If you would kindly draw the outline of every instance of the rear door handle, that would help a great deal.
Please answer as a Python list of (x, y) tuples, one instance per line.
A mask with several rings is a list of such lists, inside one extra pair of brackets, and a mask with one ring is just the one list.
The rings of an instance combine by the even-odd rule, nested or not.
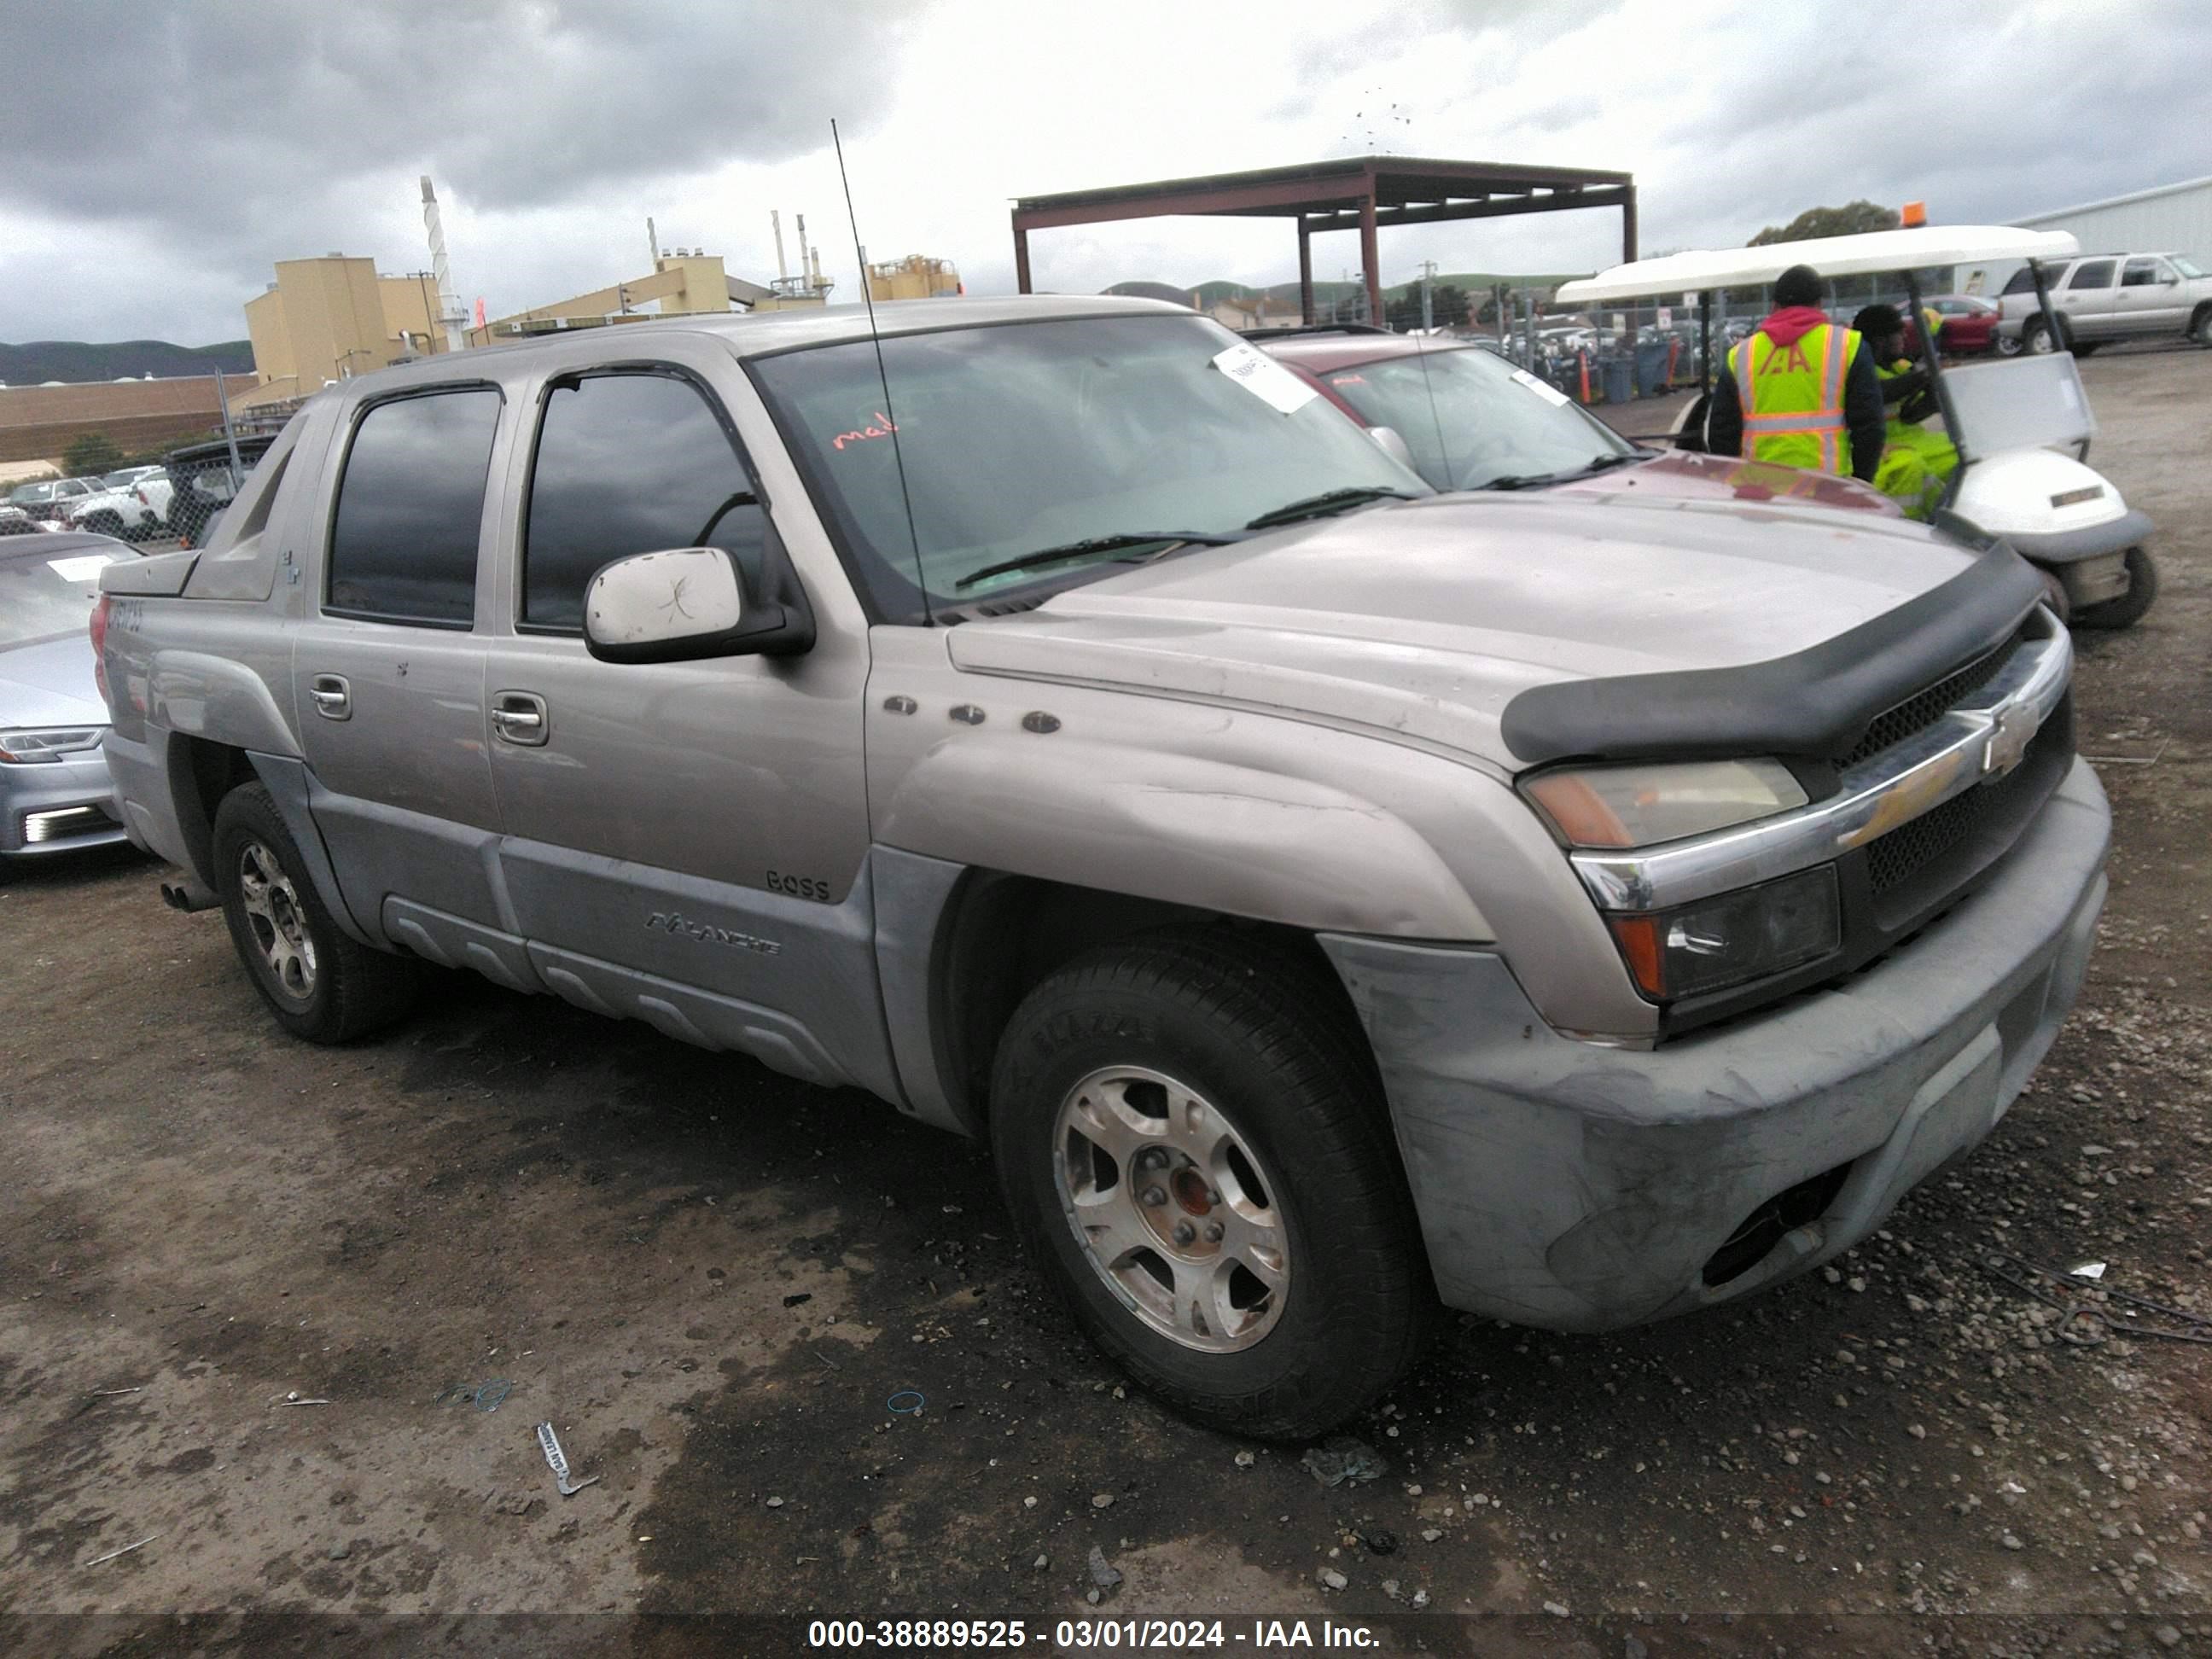
[(540, 695), (522, 691), (509, 690), (494, 693), (490, 714), (495, 735), (501, 741), (515, 746), (544, 746), (549, 738), (550, 726), (545, 700)]
[(325, 718), (334, 720), (347, 720), (351, 714), (349, 686), (343, 676), (322, 672), (313, 677), (310, 685), (310, 695), (318, 714)]

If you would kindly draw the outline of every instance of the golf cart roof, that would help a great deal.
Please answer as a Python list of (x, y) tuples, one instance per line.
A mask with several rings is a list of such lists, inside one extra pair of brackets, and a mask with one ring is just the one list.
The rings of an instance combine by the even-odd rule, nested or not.
[(1736, 249), (1695, 250), (1626, 264), (1561, 285), (1555, 296), (1559, 303), (1578, 304), (1692, 293), (1708, 289), (1753, 288), (1769, 283), (1791, 265), (1808, 264), (1826, 278), (2008, 259), (2059, 259), (2079, 253), (2079, 243), (2070, 233), (1972, 225), (1923, 227), (1778, 243)]

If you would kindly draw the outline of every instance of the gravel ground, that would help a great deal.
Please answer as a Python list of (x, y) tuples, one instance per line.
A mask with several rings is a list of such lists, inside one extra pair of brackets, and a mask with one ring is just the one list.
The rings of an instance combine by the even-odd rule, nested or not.
[[(2033, 1265), (2106, 1261), (2104, 1285), (2212, 1317), (2211, 951), (2212, 479), (2203, 463), (2212, 353), (2103, 354), (2082, 367), (2105, 427), (2094, 459), (2160, 526), (2166, 594), (2137, 630), (2080, 640), (2079, 726), (2118, 811), (2112, 894), (2087, 990), (2041, 1073), (1981, 1152), (1920, 1191), (1839, 1268), (1711, 1314), (1596, 1340), (1461, 1322), (1394, 1399), (1352, 1428), (1377, 1478), (1325, 1488), (1299, 1453), (1193, 1431), (1119, 1385), (1012, 1253), (982, 1158), (880, 1107), (470, 980), (440, 981), (418, 1016), (367, 1045), (317, 1051), (277, 1034), (234, 963), (220, 919), (161, 908), (153, 866), (121, 854), (17, 874), (0, 887), (1, 1102), (12, 1174), (0, 1252), (0, 1650), (258, 1651), (281, 1635), (361, 1652), (457, 1626), (379, 1624), (373, 1615), (561, 1614), (543, 1626), (492, 1626), (523, 1652), (621, 1639), (647, 1651), (786, 1644), (792, 1632), (589, 1620), (637, 1611), (914, 1617), (1323, 1616), (1378, 1624), (1394, 1650), (1573, 1653), (2203, 1651), (2212, 1646), (2212, 1349), (2141, 1336), (2064, 1341), (2057, 1312), (1978, 1265), (1993, 1247)], [(532, 1431), (544, 1419), (592, 1487), (557, 1494)], [(292, 1627), (240, 1620), (246, 1609), (348, 1617)]]

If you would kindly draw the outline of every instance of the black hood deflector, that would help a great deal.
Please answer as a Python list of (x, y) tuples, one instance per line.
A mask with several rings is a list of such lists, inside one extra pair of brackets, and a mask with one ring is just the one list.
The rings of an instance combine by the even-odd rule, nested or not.
[(1834, 761), (1849, 753), (1876, 716), (2004, 641), (2045, 595), (2044, 583), (2035, 569), (2007, 549), (1995, 547), (1944, 584), (1874, 619), (1797, 653), (1741, 666), (1557, 682), (1522, 690), (1507, 704), (1501, 720), (1502, 737), (1516, 757), (1531, 766), (1571, 758), (1612, 760), (1773, 756)]

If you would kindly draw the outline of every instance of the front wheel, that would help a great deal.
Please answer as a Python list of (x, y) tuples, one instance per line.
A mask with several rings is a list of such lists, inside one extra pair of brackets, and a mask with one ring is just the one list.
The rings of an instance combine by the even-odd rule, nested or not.
[(2032, 355), (2048, 355), (2057, 349), (2051, 332), (2040, 319), (2028, 322), (2023, 328), (2021, 338), (2024, 349)]
[(2117, 629), (2130, 627), (2148, 613), (2157, 596), (2160, 580), (2156, 567), (2147, 550), (2138, 545), (2126, 550), (2125, 562), (2130, 586), (2120, 597), (2081, 609), (2071, 619), (2075, 626), (2102, 629)]
[(2212, 348), (2212, 305), (2201, 307), (2193, 318), (2188, 332), (2189, 337), (2200, 346)]
[(363, 946), (338, 930), (313, 884), (295, 842), (265, 787), (252, 783), (233, 790), (217, 808), (212, 838), (217, 890), (236, 952), (278, 1023), (294, 1036), (319, 1043), (338, 1043), (385, 1024), (404, 1011), (416, 987), (412, 963)]
[(1994, 337), (1994, 345), (1996, 354), (2002, 357), (2009, 357), (2020, 355), (2022, 349), (2021, 341), (2017, 337), (1998, 333)]
[(1322, 964), (1208, 930), (1160, 935), (1093, 951), (1050, 975), (1018, 1008), (1000, 1044), (992, 1088), (991, 1140), (1016, 1229), (1065, 1296), (1086, 1334), (1137, 1381), (1188, 1419), (1224, 1430), (1269, 1438), (1308, 1438), (1336, 1425), (1386, 1390), (1419, 1354), (1435, 1304), (1380, 1090), (1358, 1024)]

